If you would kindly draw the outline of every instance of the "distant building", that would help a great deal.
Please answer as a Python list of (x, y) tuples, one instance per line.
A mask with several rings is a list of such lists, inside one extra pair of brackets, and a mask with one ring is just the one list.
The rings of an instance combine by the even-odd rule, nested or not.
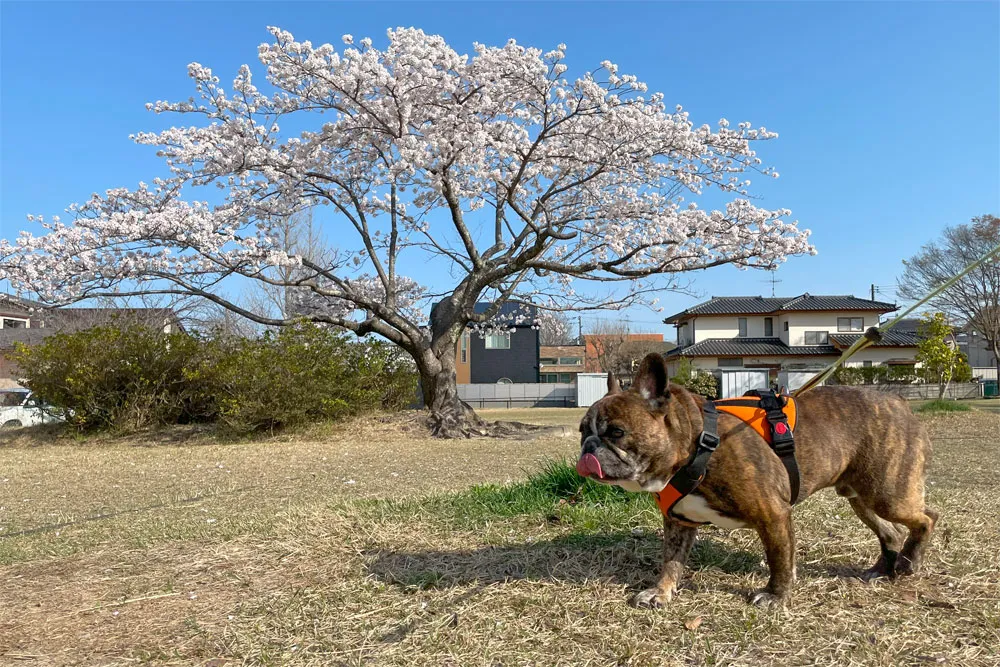
[[(852, 296), (815, 296), (807, 293), (796, 297), (716, 297), (667, 318), (663, 322), (676, 326), (678, 347), (668, 355), (668, 368), (673, 375), (682, 358), (690, 359), (693, 367), (707, 370), (742, 368), (768, 369), (775, 379), (780, 369), (820, 369), (836, 359), (871, 327), (879, 325), (880, 316), (898, 309), (895, 304), (863, 299)], [(846, 366), (914, 365), (917, 348), (917, 333), (897, 326), (886, 333), (881, 342), (854, 355)]]
[[(954, 337), (955, 343), (960, 351), (964, 354), (973, 370), (973, 376), (986, 379), (997, 379), (998, 361), (986, 339), (983, 335), (970, 328), (964, 330), (956, 330)], [(922, 320), (918, 318), (909, 318), (901, 320), (892, 329), (917, 335)]]
[(586, 349), (586, 372), (606, 372), (611, 371), (621, 378), (630, 377), (646, 354), (654, 352), (666, 355), (677, 346), (665, 341), (662, 333), (634, 333), (612, 334), (585, 334), (583, 338)]
[[(488, 334), (484, 336), (469, 329), (461, 336), (456, 348), (456, 374), (458, 384), (499, 383), (537, 383), (539, 379), (539, 332), (533, 324), (538, 312), (533, 305), (509, 301), (502, 306), (497, 316), (499, 320), (511, 321), (512, 332)], [(492, 304), (486, 303), (476, 303), (475, 312), (482, 313)]]
[(566, 345), (564, 346), (541, 346), (539, 362), (540, 370), (540, 382), (547, 383), (575, 383), (577, 374), (585, 370), (586, 347), (582, 345)]

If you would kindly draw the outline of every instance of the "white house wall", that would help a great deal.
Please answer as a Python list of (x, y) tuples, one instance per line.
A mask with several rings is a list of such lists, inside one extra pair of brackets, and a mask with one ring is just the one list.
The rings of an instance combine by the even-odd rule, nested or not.
[(789, 331), (785, 331), (785, 324), (789, 322), (789, 318), (786, 314), (775, 318), (775, 335), (778, 336), (785, 345), (789, 345)]
[[(805, 332), (810, 331), (825, 331), (831, 334), (838, 334), (837, 323), (838, 317), (861, 317), (863, 321), (862, 331), (878, 323), (877, 315), (860, 313), (827, 313), (796, 313), (789, 318), (789, 328), (787, 344), (792, 347), (805, 345)], [(859, 332), (839, 332), (843, 333), (861, 333)]]
[[(832, 355), (821, 355), (804, 357), (798, 356), (777, 356), (743, 357), (744, 368), (755, 366), (780, 366), (784, 368), (794, 367), (819, 370), (838, 358)], [(718, 357), (690, 357), (692, 370), (704, 370), (711, 371), (719, 368)], [(672, 359), (668, 364), (668, 372), (671, 376), (676, 375), (680, 362)], [(736, 370), (738, 368), (726, 367), (726, 370)]]
[(708, 339), (713, 339), (720, 338), (725, 339), (737, 337), (739, 335), (737, 317), (704, 317), (694, 318), (695, 324), (695, 342), (701, 342)]

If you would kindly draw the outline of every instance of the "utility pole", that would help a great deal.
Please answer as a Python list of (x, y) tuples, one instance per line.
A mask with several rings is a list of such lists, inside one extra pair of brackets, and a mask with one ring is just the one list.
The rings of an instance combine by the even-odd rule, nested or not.
[(875, 296), (876, 292), (876, 288), (875, 284), (871, 284), (871, 301), (875, 301), (876, 300)]
[(582, 316), (578, 314), (578, 343), (583, 345), (582, 322)]

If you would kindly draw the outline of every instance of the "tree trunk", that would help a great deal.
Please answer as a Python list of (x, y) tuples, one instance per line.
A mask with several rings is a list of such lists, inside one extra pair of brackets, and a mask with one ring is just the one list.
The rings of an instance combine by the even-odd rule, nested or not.
[(1000, 343), (995, 339), (993, 342), (992, 346), (997, 373), (998, 389), (1000, 389)]
[(473, 409), (461, 400), (458, 395), (455, 366), (455, 355), (454, 346), (448, 351), (448, 345), (437, 345), (441, 356), (435, 356), (433, 350), (428, 350), (420, 359), (418, 365), (424, 405), (430, 412), (429, 424), (433, 435), (437, 437), (452, 438), (465, 438), (488, 434), (487, 424), (477, 416)]

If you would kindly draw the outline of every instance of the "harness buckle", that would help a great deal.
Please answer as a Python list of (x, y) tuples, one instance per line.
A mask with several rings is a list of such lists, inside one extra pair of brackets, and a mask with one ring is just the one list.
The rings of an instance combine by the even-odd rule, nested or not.
[(720, 443), (720, 436), (715, 433), (710, 433), (702, 431), (699, 437), (698, 444), (698, 448), (706, 450), (710, 452), (714, 452)]

